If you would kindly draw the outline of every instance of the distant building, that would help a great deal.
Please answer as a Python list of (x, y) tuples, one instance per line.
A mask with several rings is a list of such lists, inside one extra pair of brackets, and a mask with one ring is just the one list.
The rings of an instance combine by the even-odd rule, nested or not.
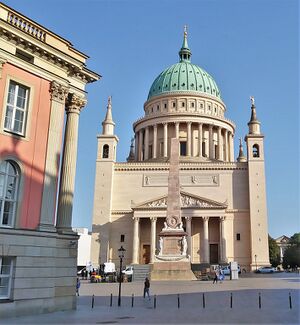
[(290, 246), (290, 238), (284, 235), (281, 236), (275, 239), (276, 242), (280, 249), (280, 260), (281, 264), (283, 262), (283, 258), (285, 250)]
[[(238, 262), (242, 268), (253, 270), (258, 266), (269, 266), (268, 235), (264, 149), (264, 136), (261, 132), (254, 99), (251, 97), (251, 110), (245, 142), (247, 150), (247, 158), (243, 152), (243, 144), (240, 140), (238, 158), (234, 158), (234, 146), (235, 124), (225, 116), (227, 109), (216, 82), (211, 75), (197, 65), (191, 63), (191, 51), (187, 43), (187, 36), (185, 32), (183, 43), (179, 53), (179, 61), (163, 70), (152, 83), (144, 107), (144, 116), (133, 123), (134, 137), (127, 162), (116, 162), (118, 138), (114, 130), (115, 124), (112, 117), (112, 104), (109, 98), (101, 135), (97, 135), (98, 147), (96, 166), (92, 237), (92, 264), (101, 264), (107, 261), (119, 262), (118, 249), (121, 245), (126, 249), (125, 264), (152, 264), (157, 257), (160, 248), (159, 234), (163, 227), (166, 216), (169, 167), (170, 145), (172, 138), (179, 138), (180, 162), (181, 212), (183, 220), (183, 226), (187, 234), (187, 254), (190, 258), (191, 263), (198, 267), (219, 263)], [(233, 84), (233, 92), (237, 89)]]
[[(86, 84), (98, 80), (100, 76), (86, 68), (87, 55), (74, 48), (70, 42), (0, 2), (0, 313), (1, 317), (16, 316), (76, 308), (76, 298), (75, 294), (77, 257), (77, 243), (78, 235), (72, 231), (71, 225), (77, 151), (78, 127), (80, 113), (86, 103)], [(60, 188), (58, 185), (60, 163)], [(61, 158), (61, 147), (64, 153)]]
[(91, 234), (88, 230), (87, 228), (73, 228), (73, 231), (79, 235), (78, 243), (77, 260), (77, 268), (82, 268), (87, 266), (90, 265), (91, 259), (90, 260), (91, 244)]

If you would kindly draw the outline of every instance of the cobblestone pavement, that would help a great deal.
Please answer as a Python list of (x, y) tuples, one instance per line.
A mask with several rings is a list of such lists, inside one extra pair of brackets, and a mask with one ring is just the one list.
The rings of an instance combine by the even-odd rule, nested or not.
[[(78, 302), (77, 311), (59, 312), (49, 314), (6, 319), (4, 324), (66, 324), (70, 323), (85, 324), (116, 324), (120, 323), (149, 324), (187, 324), (191, 323), (212, 324), (300, 324), (299, 306), (300, 302), (300, 275), (293, 273), (280, 273), (267, 275), (243, 275), (239, 280), (233, 281), (226, 279), (223, 283), (213, 284), (209, 281), (152, 282), (150, 290), (151, 300), (142, 298), (143, 282), (122, 283), (122, 293), (121, 306), (117, 307), (118, 297), (118, 283), (106, 283), (92, 284), (86, 281), (82, 281)], [(92, 295), (94, 295), (94, 306), (92, 309)], [(154, 301), (154, 295), (156, 295), (156, 309)], [(132, 294), (134, 298), (132, 308)], [(112, 293), (112, 306), (110, 306), (111, 300)], [(261, 304), (259, 305), (259, 294)], [(291, 296), (291, 306), (289, 296)]]

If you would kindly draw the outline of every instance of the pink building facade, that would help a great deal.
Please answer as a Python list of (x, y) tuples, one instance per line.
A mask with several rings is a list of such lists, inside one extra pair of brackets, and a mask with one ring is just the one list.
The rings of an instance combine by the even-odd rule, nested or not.
[(71, 309), (76, 308), (75, 288), (76, 284), (77, 246), (78, 236), (72, 230), (72, 212), (77, 152), (78, 128), (80, 113), (86, 104), (85, 84), (98, 80), (100, 76), (86, 68), (87, 56), (74, 48), (70, 42), (0, 2), (0, 315), (6, 317)]

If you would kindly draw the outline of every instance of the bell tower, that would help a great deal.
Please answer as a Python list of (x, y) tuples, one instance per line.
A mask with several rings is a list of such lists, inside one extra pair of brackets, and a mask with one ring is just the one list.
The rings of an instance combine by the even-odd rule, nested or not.
[(109, 238), (111, 219), (111, 212), (114, 169), (114, 165), (116, 161), (116, 153), (118, 138), (114, 133), (115, 124), (112, 117), (112, 106), (111, 97), (109, 97), (105, 119), (102, 123), (102, 134), (97, 136), (97, 143), (98, 143), (95, 180), (94, 201), (92, 232), (93, 232), (92, 239), (91, 259), (94, 266), (96, 266), (105, 262), (109, 261)]
[(270, 265), (269, 260), (268, 233), (267, 214), (266, 195), (265, 172), (264, 147), (264, 136), (260, 130), (260, 123), (257, 118), (254, 98), (251, 96), (251, 117), (248, 123), (249, 131), (245, 138), (247, 149), (248, 170), (249, 178), (249, 205), (250, 213), (251, 241), (251, 269), (254, 270), (258, 267)]

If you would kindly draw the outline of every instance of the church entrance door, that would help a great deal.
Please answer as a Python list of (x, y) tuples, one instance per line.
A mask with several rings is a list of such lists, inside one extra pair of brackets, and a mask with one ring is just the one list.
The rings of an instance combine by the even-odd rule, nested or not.
[(149, 264), (150, 262), (150, 245), (146, 244), (143, 244), (142, 249), (142, 264)]
[(219, 254), (218, 249), (218, 244), (210, 244), (210, 264), (218, 264), (218, 258)]

